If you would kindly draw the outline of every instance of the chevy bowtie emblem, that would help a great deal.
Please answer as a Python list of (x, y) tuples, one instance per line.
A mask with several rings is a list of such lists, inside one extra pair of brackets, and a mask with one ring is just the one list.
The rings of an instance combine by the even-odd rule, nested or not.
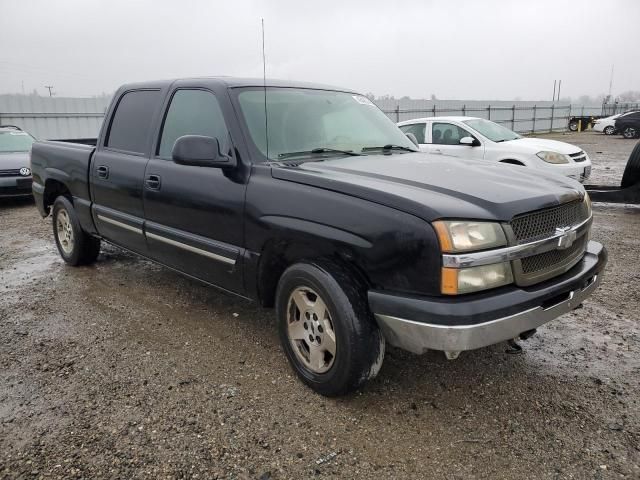
[(558, 240), (558, 244), (557, 248), (560, 250), (566, 249), (572, 246), (575, 240), (577, 235), (575, 230), (571, 230), (571, 227), (564, 227), (562, 228), (556, 228), (556, 235), (559, 235)]

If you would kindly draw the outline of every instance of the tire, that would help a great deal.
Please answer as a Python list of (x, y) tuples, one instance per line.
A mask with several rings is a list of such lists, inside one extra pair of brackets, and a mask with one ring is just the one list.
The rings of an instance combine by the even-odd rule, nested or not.
[(615, 128), (612, 126), (607, 126), (603, 131), (604, 134), (607, 135), (613, 135), (615, 132)]
[(337, 396), (349, 393), (376, 376), (382, 364), (385, 350), (385, 340), (368, 307), (365, 288), (356, 277), (340, 266), (329, 261), (316, 261), (307, 263), (297, 263), (287, 269), (280, 278), (276, 294), (276, 311), (280, 340), (289, 361), (299, 378), (317, 393), (326, 396)]
[(578, 121), (571, 121), (568, 126), (569, 130), (574, 132), (578, 130)]
[(640, 183), (640, 142), (638, 142), (632, 151), (627, 162), (622, 178), (621, 183), (621, 187), (624, 188), (630, 187), (639, 183)]
[(54, 238), (59, 252), (64, 261), (68, 264), (74, 266), (92, 264), (96, 259), (100, 250), (100, 239), (91, 236), (82, 230), (79, 220), (72, 203), (65, 196), (58, 196), (54, 202), (52, 214), (53, 222), (52, 222)]
[(622, 132), (622, 134), (624, 138), (631, 139), (635, 138), (638, 133), (638, 132), (635, 128), (631, 127), (625, 127)]

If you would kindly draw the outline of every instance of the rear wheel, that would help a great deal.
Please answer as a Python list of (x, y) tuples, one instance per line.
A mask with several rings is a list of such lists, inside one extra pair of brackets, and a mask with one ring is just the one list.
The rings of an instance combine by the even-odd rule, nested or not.
[(628, 139), (632, 139), (636, 137), (637, 133), (636, 129), (632, 127), (626, 127), (622, 132), (623, 137)]
[(622, 178), (621, 183), (621, 187), (624, 188), (630, 187), (636, 184), (640, 183), (640, 142), (638, 142), (631, 153), (625, 168)]
[(301, 380), (318, 393), (328, 396), (342, 395), (354, 390), (377, 375), (384, 357), (385, 340), (368, 308), (365, 289), (349, 271), (330, 261), (316, 261), (307, 263), (299, 263), (289, 267), (281, 277), (276, 294), (276, 310), (281, 343), (290, 363)]
[(615, 128), (612, 126), (608, 126), (606, 127), (605, 127), (604, 131), (603, 131), (605, 135), (613, 135), (615, 131)]
[(576, 121), (574, 120), (569, 123), (568, 127), (570, 131), (577, 131), (578, 129), (578, 121)]
[(96, 259), (100, 250), (100, 240), (89, 235), (82, 230), (76, 213), (72, 203), (65, 196), (59, 196), (54, 202), (52, 214), (53, 220), (53, 230), (54, 236), (59, 253), (65, 262), (74, 266), (93, 263)]

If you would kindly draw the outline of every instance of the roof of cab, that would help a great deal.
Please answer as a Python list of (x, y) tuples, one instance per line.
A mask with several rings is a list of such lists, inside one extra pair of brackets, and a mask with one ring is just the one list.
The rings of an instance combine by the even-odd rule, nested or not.
[(190, 83), (202, 85), (211, 84), (221, 84), (225, 85), (229, 88), (254, 87), (264, 87), (299, 88), (323, 90), (339, 91), (351, 93), (359, 93), (354, 90), (316, 83), (274, 79), (250, 78), (233, 77), (223, 76), (211, 76), (209, 77), (201, 77), (181, 78), (143, 82), (129, 83), (121, 86), (121, 90), (127, 90), (145, 88), (162, 88), (167, 87), (175, 83)]

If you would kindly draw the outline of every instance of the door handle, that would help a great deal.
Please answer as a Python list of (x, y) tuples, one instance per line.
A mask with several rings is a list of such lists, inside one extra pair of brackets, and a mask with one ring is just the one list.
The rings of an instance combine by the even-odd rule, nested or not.
[(159, 190), (161, 186), (161, 177), (158, 175), (151, 174), (153, 175), (148, 175), (145, 180), (145, 183), (148, 189), (153, 190)]
[(109, 169), (107, 166), (101, 165), (102, 166), (98, 166), (96, 170), (99, 178), (107, 179), (109, 176)]

